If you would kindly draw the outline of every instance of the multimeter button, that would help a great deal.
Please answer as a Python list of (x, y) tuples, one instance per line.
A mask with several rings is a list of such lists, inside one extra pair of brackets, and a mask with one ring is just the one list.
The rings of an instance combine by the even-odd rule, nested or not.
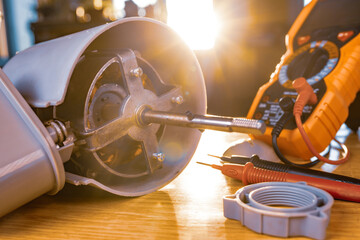
[(261, 119), (263, 115), (262, 114), (261, 112), (258, 112), (254, 114), (254, 119)]
[(307, 36), (301, 36), (297, 38), (297, 42), (299, 46), (305, 43), (307, 43), (310, 39), (310, 35), (305, 35)]
[(262, 101), (264, 102), (268, 102), (270, 100), (270, 96), (269, 95), (265, 95), (264, 97), (263, 95)]
[(354, 31), (346, 31), (338, 33), (337, 37), (339, 41), (340, 40), (342, 42), (343, 42), (347, 41), (350, 37), (354, 35)]

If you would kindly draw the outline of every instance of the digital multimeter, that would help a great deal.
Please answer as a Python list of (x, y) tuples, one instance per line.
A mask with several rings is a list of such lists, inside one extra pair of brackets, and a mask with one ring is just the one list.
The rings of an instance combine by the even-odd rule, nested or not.
[[(335, 136), (337, 131), (347, 118), (349, 105), (353, 102), (360, 86), (360, 1), (352, 0), (345, 0), (341, 1), (335, 0), (314, 0), (305, 6), (290, 29), (286, 37), (286, 44), (287, 50), (271, 76), (270, 81), (260, 88), (252, 104), (247, 117), (262, 120), (267, 124), (265, 135), (255, 137), (271, 144), (271, 131), (283, 113), (278, 103), (281, 98), (288, 96), (296, 99), (297, 93), (292, 86), (292, 81), (300, 77), (304, 77), (314, 90), (319, 101), (314, 105), (308, 105), (303, 109), (302, 121), (305, 129), (313, 145), (319, 152), (325, 149)], [(313, 156), (305, 144), (294, 122), (288, 122), (278, 139), (279, 148), (285, 154), (307, 159)]]

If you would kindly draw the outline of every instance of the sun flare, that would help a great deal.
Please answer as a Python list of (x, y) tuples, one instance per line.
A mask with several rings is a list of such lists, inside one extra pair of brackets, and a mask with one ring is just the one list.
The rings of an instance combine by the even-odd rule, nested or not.
[(185, 0), (179, 1), (171, 0), (167, 0), (166, 3), (168, 15), (168, 25), (174, 29), (184, 40), (190, 47), (195, 50), (203, 50), (212, 48), (214, 46), (217, 34), (220, 26), (216, 16), (214, 12), (212, 0)]

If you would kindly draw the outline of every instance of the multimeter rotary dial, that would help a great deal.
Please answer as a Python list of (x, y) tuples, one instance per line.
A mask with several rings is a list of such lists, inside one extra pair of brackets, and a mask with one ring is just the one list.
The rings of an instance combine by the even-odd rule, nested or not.
[(280, 69), (279, 74), (279, 83), (283, 86), (287, 88), (292, 88), (292, 81), (300, 77), (305, 77), (310, 85), (312, 85), (318, 82), (330, 73), (335, 67), (339, 59), (339, 50), (337, 46), (333, 43), (326, 40), (320, 41), (314, 41), (310, 43), (305, 45), (298, 49), (288, 58), (284, 62)]

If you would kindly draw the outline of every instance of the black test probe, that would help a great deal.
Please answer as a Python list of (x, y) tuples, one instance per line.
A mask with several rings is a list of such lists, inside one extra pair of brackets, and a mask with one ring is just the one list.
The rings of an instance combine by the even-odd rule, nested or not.
[(260, 168), (270, 170), (295, 174), (312, 177), (314, 177), (331, 180), (347, 183), (360, 185), (360, 179), (358, 179), (346, 176), (336, 174), (299, 167), (287, 165), (279, 163), (272, 162), (260, 159), (258, 155), (253, 154), (250, 158), (248, 157), (237, 155), (232, 155), (231, 157), (225, 156), (220, 157), (208, 154), (210, 156), (219, 158), (223, 161), (230, 163), (232, 163), (244, 165), (248, 162), (253, 162), (254, 166)]

